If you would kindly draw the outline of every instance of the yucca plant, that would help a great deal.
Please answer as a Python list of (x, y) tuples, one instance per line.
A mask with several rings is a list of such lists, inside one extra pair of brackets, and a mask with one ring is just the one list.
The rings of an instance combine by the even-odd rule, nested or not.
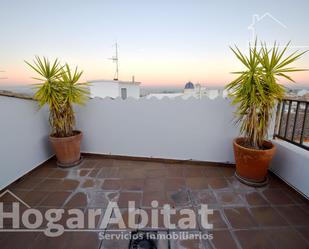
[(49, 119), (52, 130), (51, 135), (55, 137), (68, 137), (74, 135), (75, 117), (72, 104), (84, 104), (87, 100), (89, 95), (88, 84), (86, 83), (78, 83), (83, 72), (79, 71), (77, 67), (72, 71), (68, 64), (61, 65), (58, 59), (54, 60), (52, 63), (45, 57), (41, 59), (40, 57), (36, 56), (32, 64), (26, 61), (25, 61), (34, 71), (40, 75), (40, 78), (35, 77), (33, 78), (42, 82), (35, 84), (35, 93), (34, 97), (38, 102), (41, 109), (46, 103), (49, 107), (50, 112)]
[(244, 55), (237, 46), (231, 49), (240, 62), (245, 66), (245, 71), (233, 72), (239, 76), (225, 87), (228, 91), (233, 104), (237, 105), (236, 120), (236, 124), (240, 123), (240, 132), (246, 139), (245, 147), (259, 149), (263, 149), (263, 141), (266, 139), (274, 107), (277, 101), (281, 101), (285, 94), (285, 87), (279, 83), (279, 77), (294, 82), (292, 78), (287, 74), (293, 72), (302, 71), (305, 69), (300, 69), (289, 66), (301, 57), (305, 52), (296, 52), (286, 55), (288, 48), (289, 50), (290, 43), (282, 47), (275, 43), (273, 47), (269, 49), (265, 43), (258, 46), (256, 41), (253, 46), (249, 46), (249, 56)]

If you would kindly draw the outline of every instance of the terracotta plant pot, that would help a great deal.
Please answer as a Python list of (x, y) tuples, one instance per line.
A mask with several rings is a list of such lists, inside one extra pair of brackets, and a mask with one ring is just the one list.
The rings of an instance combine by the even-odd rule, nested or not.
[(63, 167), (71, 167), (77, 165), (81, 161), (80, 148), (81, 141), (82, 137), (82, 132), (80, 131), (74, 131), (75, 135), (68, 137), (59, 137), (49, 136), (51, 143), (56, 155), (58, 162), (58, 166)]
[(264, 150), (253, 149), (247, 148), (243, 146), (245, 139), (241, 137), (235, 139), (233, 144), (236, 163), (236, 177), (241, 181), (249, 185), (260, 186), (267, 184), (267, 172), (271, 161), (275, 152), (275, 145), (268, 141), (264, 141)]

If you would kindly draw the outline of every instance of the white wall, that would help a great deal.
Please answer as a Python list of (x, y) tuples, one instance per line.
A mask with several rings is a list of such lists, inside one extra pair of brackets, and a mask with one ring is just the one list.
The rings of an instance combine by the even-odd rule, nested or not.
[(140, 86), (138, 84), (128, 83), (119, 83), (119, 96), (121, 96), (121, 88), (126, 88), (127, 90), (127, 95), (128, 97), (132, 97), (138, 99), (140, 98)]
[(234, 108), (230, 106), (230, 102), (222, 98), (211, 100), (206, 97), (200, 100), (194, 99), (184, 100), (180, 98), (159, 100), (155, 99), (141, 99), (139, 100), (129, 99), (125, 101), (118, 99), (114, 100), (108, 99), (94, 99), (88, 102), (87, 106), (77, 110), (77, 120), (78, 128), (84, 132), (84, 137), (82, 150), (86, 152), (121, 155), (166, 158), (175, 159), (187, 159), (222, 162), (234, 162), (232, 147), (232, 139), (238, 135), (238, 131), (233, 124), (233, 116)]
[(100, 97), (102, 98), (107, 97), (116, 98), (120, 96), (119, 93), (119, 86), (117, 83), (113, 82), (90, 82), (90, 86), (89, 86), (92, 98), (93, 97)]
[(138, 99), (140, 96), (140, 86), (137, 84), (121, 82), (122, 81), (101, 81), (99, 82), (90, 82), (90, 86), (89, 86), (91, 94), (91, 97), (99, 97), (103, 98), (107, 97), (116, 98), (121, 96), (121, 88), (126, 88), (127, 90), (127, 95), (128, 97), (132, 97)]
[(271, 169), (274, 173), (287, 182), (292, 186), (300, 191), (309, 198), (309, 179), (308, 181), (309, 173), (309, 152), (305, 150), (287, 142), (277, 139), (272, 141), (276, 144), (277, 149), (273, 160), (271, 165)]
[(37, 111), (37, 106), (35, 101), (2, 96), (0, 96), (0, 166), (1, 170), (0, 179), (0, 189), (6, 186), (17, 179), (49, 158), (53, 154), (49, 145), (48, 138), (49, 133), (48, 116), (47, 109), (43, 110)]
[[(97, 98), (90, 100), (86, 106), (76, 109), (78, 129), (82, 130), (84, 134), (81, 148), (84, 152), (119, 155), (150, 157), (221, 162), (234, 162), (232, 147), (232, 139), (238, 136), (238, 130), (233, 123), (233, 113), (235, 109), (231, 106), (229, 101), (220, 97), (212, 100), (206, 97), (199, 99), (192, 98), (185, 100), (179, 97), (174, 99), (128, 99), (124, 101), (119, 98), (114, 100), (108, 98), (104, 99)], [(50, 147), (48, 139), (49, 129), (47, 108), (37, 111), (36, 101), (0, 96), (0, 189), (6, 186), (49, 158), (53, 153)], [(309, 152), (283, 141), (274, 140), (277, 146), (277, 151), (271, 166), (272, 171), (304, 194), (309, 196), (309, 183), (308, 179), (309, 173)]]

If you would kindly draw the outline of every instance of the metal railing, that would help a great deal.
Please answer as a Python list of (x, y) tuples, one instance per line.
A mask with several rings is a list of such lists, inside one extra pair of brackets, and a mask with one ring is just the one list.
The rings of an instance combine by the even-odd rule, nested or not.
[(309, 105), (309, 101), (304, 100), (290, 99), (284, 99), (282, 102), (278, 103), (274, 136), (281, 139), (307, 150), (309, 150)]

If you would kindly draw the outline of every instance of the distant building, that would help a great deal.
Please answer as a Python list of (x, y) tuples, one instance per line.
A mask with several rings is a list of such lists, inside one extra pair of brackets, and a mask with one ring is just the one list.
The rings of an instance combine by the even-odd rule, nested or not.
[(184, 94), (190, 94), (194, 95), (196, 90), (194, 85), (193, 83), (189, 81), (189, 82), (185, 84), (184, 89)]
[(299, 90), (297, 93), (298, 98), (299, 97), (303, 97), (305, 95), (309, 93), (309, 91), (306, 89), (301, 89), (303, 90)]
[(205, 96), (209, 97), (210, 99), (214, 99), (219, 96), (221, 95), (222, 96), (225, 92), (221, 89), (211, 89), (206, 87), (199, 84), (194, 84), (190, 81), (185, 84), (185, 85), (182, 92), (166, 93), (160, 92), (162, 93), (151, 93), (145, 96), (148, 99), (155, 97), (158, 99), (161, 99), (165, 97), (167, 98), (171, 98), (182, 97), (183, 99), (187, 99), (191, 97), (199, 99)]
[(195, 85), (191, 82), (190, 81), (184, 85), (184, 97), (187, 97), (192, 96), (196, 98), (202, 98), (203, 96), (207, 96), (211, 99), (213, 99), (219, 96), (220, 92), (220, 90), (218, 89), (212, 89), (206, 88), (206, 87), (199, 84), (195, 84)]
[(90, 93), (91, 97), (102, 97), (100, 98), (108, 97), (115, 98), (120, 97), (123, 99), (127, 99), (125, 98), (132, 97), (138, 99), (140, 98), (140, 82), (135, 82), (134, 79), (131, 81), (107, 80), (94, 80), (88, 81), (90, 84)]

